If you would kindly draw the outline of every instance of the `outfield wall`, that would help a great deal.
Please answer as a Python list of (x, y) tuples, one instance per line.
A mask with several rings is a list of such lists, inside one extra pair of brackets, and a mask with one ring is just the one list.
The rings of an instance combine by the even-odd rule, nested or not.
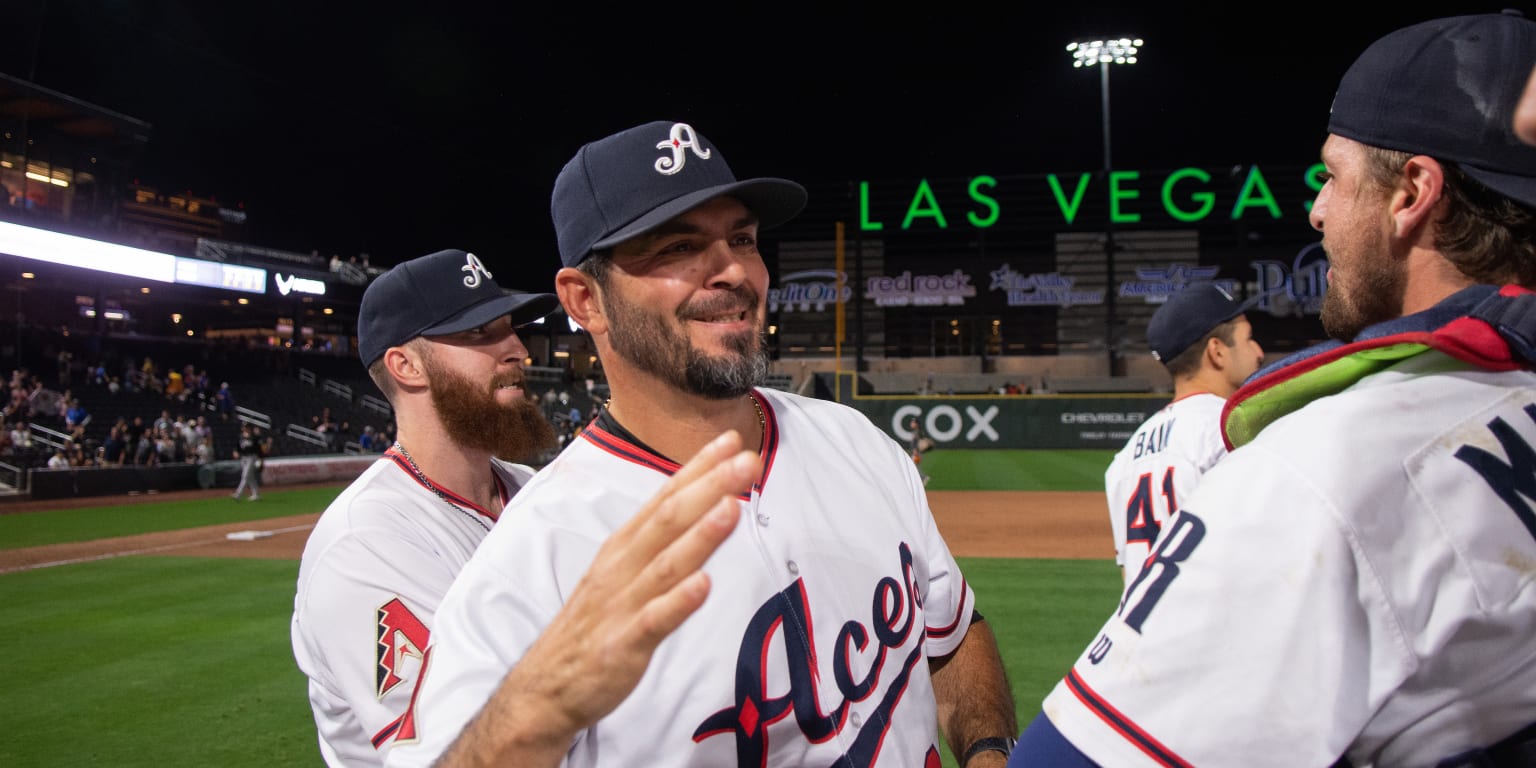
[[(237, 487), (240, 475), (240, 461), (219, 461), (203, 465), (172, 464), (160, 466), (143, 466), (43, 469), (29, 470), (29, 499), (47, 499)], [(380, 457), (376, 455), (322, 455), (273, 458), (265, 459), (261, 475), (262, 487), (325, 482), (349, 483)]]
[(935, 441), (935, 448), (996, 449), (1119, 449), (1141, 423), (1171, 400), (1168, 394), (1075, 395), (861, 395), (856, 392), (854, 373), (837, 373), (835, 399), (864, 413), (873, 423), (905, 445), (913, 436), (901, 424), (913, 415), (919, 418), (924, 434)]

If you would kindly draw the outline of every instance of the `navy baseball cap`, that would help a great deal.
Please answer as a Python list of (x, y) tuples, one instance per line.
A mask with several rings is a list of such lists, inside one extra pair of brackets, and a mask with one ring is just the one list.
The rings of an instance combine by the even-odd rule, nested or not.
[(1212, 282), (1193, 283), (1173, 294), (1154, 313), (1147, 328), (1147, 337), (1153, 357), (1162, 362), (1167, 363), (1208, 335), (1216, 327), (1235, 318), (1249, 309), (1254, 302), (1239, 302), (1224, 288)]
[(1513, 9), (1501, 13), (1455, 16), (1427, 21), (1394, 31), (1376, 41), (1361, 54), (1344, 75), (1333, 102), (1327, 131), (1375, 147), (1426, 155), (1458, 166), (1468, 175), (1498, 193), (1529, 206), (1536, 206), (1536, 149), (1520, 141), (1513, 132), (1514, 113), (1526, 81), (1536, 63), (1536, 24)]
[(561, 171), (553, 189), (551, 207), (562, 264), (573, 268), (594, 251), (608, 248), (644, 233), (718, 196), (729, 195), (740, 199), (758, 218), (760, 227), (766, 229), (789, 221), (805, 207), (808, 192), (799, 183), (779, 178), (757, 178), (738, 181), (717, 147), (686, 123), (656, 120), (583, 145)]
[(358, 321), (358, 343), (360, 357), (365, 367), (370, 366), (388, 349), (420, 336), (446, 335), (476, 328), (509, 314), (515, 327), (540, 319), (558, 308), (558, 298), (552, 294), (503, 290), (477, 256), (462, 250), (448, 249), (406, 261), (386, 271), (369, 284), (362, 298)]

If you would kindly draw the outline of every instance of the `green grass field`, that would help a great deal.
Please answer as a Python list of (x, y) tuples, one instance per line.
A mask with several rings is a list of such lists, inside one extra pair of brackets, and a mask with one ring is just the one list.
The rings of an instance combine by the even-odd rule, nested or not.
[[(302, 676), (292, 663), (288, 626), (298, 562), (138, 556), (0, 575), (0, 620), (14, 692), (0, 699), (0, 713), (8, 735), (0, 739), (0, 766), (320, 765)], [(1017, 703), (1021, 725), (1037, 714), (1041, 700), (1090, 640), (1119, 597), (1119, 574), (1111, 560), (959, 559), (998, 638)], [(152, 503), (117, 507), (0, 516), (0, 542), (11, 547), (319, 511), (337, 490), (270, 491), (257, 504), (214, 501)], [(934, 451), (925, 462), (935, 487), (965, 481), (964, 487), (996, 488), (1004, 478), (1049, 490), (1089, 490), (1109, 458), (1091, 450), (1064, 457), (989, 455), (966, 458), (961, 451)]]
[(1104, 474), (1115, 452), (1107, 450), (1071, 450), (1049, 451), (1005, 450), (957, 450), (937, 449), (923, 455), (921, 467), (932, 478), (928, 485), (929, 490), (1102, 491), (1104, 487)]

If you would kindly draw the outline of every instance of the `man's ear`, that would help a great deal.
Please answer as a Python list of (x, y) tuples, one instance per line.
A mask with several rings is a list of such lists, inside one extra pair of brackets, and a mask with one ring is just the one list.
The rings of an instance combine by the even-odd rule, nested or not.
[(391, 347), (386, 350), (382, 359), (389, 374), (401, 388), (421, 388), (426, 386), (429, 382), (421, 357), (421, 352), (408, 341), (407, 344)]
[(1216, 335), (1213, 335), (1206, 340), (1205, 357), (1215, 369), (1222, 370), (1227, 366), (1230, 348)]
[(1401, 238), (1408, 238), (1433, 219), (1434, 212), (1444, 195), (1445, 170), (1439, 162), (1427, 156), (1417, 155), (1408, 160), (1402, 169), (1398, 188), (1391, 195), (1389, 212), (1395, 223), (1395, 234)]
[(603, 312), (600, 288), (591, 276), (577, 268), (565, 267), (556, 272), (556, 293), (567, 315), (575, 322), (590, 333), (597, 334), (606, 333), (607, 319)]

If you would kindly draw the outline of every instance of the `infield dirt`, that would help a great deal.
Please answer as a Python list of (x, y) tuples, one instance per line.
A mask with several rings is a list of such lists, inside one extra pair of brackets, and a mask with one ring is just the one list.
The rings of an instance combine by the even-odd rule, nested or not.
[[(1110, 528), (1102, 494), (1095, 492), (929, 491), (930, 504), (941, 532), (956, 557), (1050, 558), (1092, 559), (1113, 557)], [(144, 554), (167, 556), (298, 559), (319, 512), (315, 513), (106, 539), (0, 551), (0, 573), (66, 563)], [(76, 507), (206, 498), (232, 504), (250, 504), (229, 499), (228, 488), (141, 496), (12, 502), (0, 507), (7, 514)], [(247, 540), (231, 540), (227, 534), (254, 531), (270, 534)]]

